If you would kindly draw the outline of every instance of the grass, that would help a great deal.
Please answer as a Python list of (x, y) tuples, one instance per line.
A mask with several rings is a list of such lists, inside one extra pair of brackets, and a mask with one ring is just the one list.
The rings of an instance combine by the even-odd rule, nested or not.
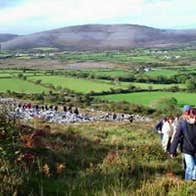
[(9, 73), (0, 73), (0, 78), (5, 77), (11, 77)]
[(55, 86), (60, 86), (64, 88), (67, 88), (76, 92), (87, 93), (93, 91), (95, 92), (106, 91), (110, 90), (112, 87), (113, 89), (120, 88), (125, 89), (129, 87), (131, 85), (133, 85), (142, 89), (149, 89), (149, 87), (153, 89), (160, 89), (169, 88), (173, 86), (177, 86), (181, 88), (185, 88), (185, 85), (181, 84), (155, 84), (147, 83), (127, 82), (121, 82), (115, 83), (112, 81), (105, 80), (85, 79), (71, 77), (55, 76), (32, 76), (34, 77), (29, 77), (29, 79), (34, 81), (37, 80), (42, 80), (43, 85), (44, 84), (51, 84)]
[(103, 91), (107, 91), (111, 89), (112, 88), (125, 88), (127, 87), (123, 85), (119, 85), (109, 84), (109, 83), (97, 80), (92, 80), (75, 78), (71, 77), (55, 76), (36, 76), (34, 77), (30, 77), (30, 79), (34, 81), (39, 80), (41, 80), (43, 84), (52, 84), (57, 87), (58, 86), (60, 86), (64, 88), (67, 88), (74, 91), (84, 93), (88, 93), (92, 91), (97, 92)]
[(149, 87), (153, 89), (163, 89), (170, 88), (174, 86), (178, 86), (180, 88), (185, 88), (185, 85), (183, 84), (159, 84), (145, 83), (132, 82), (128, 83), (137, 87), (140, 87), (142, 89), (149, 89)]
[(10, 79), (11, 78), (6, 79), (2, 78), (0, 80), (0, 92), (3, 92), (12, 91), (20, 93), (28, 93), (26, 94), (35, 93), (40, 93), (44, 91), (44, 92), (48, 92), (49, 90), (50, 89), (37, 85), (33, 84), (27, 81), (22, 80), (14, 78)]
[[(185, 88), (185, 85), (183, 84), (156, 84), (150, 83), (134, 82), (119, 82), (120, 85), (126, 87), (130, 86), (131, 85), (135, 86), (142, 89), (146, 89), (145, 90), (150, 88), (155, 89), (165, 89), (170, 88), (174, 86), (178, 86), (180, 88)], [(108, 80), (98, 80), (110, 84), (114, 82), (112, 82)]]
[(179, 72), (172, 70), (158, 69), (154, 69), (150, 71), (145, 73), (146, 75), (153, 76), (172, 76), (177, 74)]
[(87, 53), (69, 54), (65, 54), (60, 56), (61, 59), (64, 60), (71, 60), (84, 61), (82, 62), (89, 61), (106, 61), (110, 62), (126, 64), (137, 63), (159, 63), (161, 60), (150, 54), (146, 55), (144, 51), (142, 50), (135, 51), (134, 49), (129, 51), (123, 52), (103, 52), (93, 53), (95, 52)]
[(196, 72), (196, 67), (194, 66), (168, 66), (170, 67), (159, 68), (155, 68), (152, 70), (148, 72), (145, 72), (146, 75), (153, 76), (166, 76), (168, 77), (176, 75), (181, 73), (185, 73), (192, 72), (190, 73)]
[[(166, 65), (174, 65), (174, 64), (182, 62), (187, 63), (194, 63), (196, 53), (195, 53), (194, 49), (189, 49), (187, 48), (183, 50), (178, 48), (170, 50), (165, 49), (165, 51), (161, 52), (156, 49), (149, 50), (147, 49), (132, 49), (128, 51), (119, 51), (103, 52), (99, 52), (95, 53), (95, 52), (68, 54), (60, 55), (61, 60), (81, 61), (85, 62), (86, 61), (106, 61), (123, 64), (144, 64), (151, 63), (155, 64), (160, 63)], [(177, 56), (180, 58), (175, 58)]]
[(186, 104), (195, 105), (196, 95), (195, 93), (178, 92), (172, 93), (174, 92), (163, 92), (159, 91), (157, 92), (143, 92), (124, 94), (118, 94), (112, 95), (100, 96), (100, 98), (111, 101), (128, 101), (126, 102), (141, 104), (146, 105), (150, 105), (157, 100), (163, 98), (170, 98), (174, 97), (178, 102), (178, 106), (179, 104), (180, 106)]
[[(162, 151), (158, 135), (152, 131), (153, 123), (151, 122), (116, 123), (108, 122), (96, 122), (92, 123), (69, 125), (65, 126), (50, 124), (52, 133), (48, 133), (47, 136), (40, 135), (32, 141), (33, 147), (28, 147), (23, 138), (37, 130), (23, 126), (9, 132), (4, 140), (0, 139), (3, 163), (3, 167), (7, 171), (1, 174), (4, 180), (0, 187), (0, 192), (12, 195), (15, 191), (20, 195), (91, 195), (167, 195), (165, 194), (175, 195), (181, 193), (190, 195), (195, 193), (196, 187), (194, 183), (187, 183), (182, 181), (181, 176), (181, 161), (179, 156), (174, 160), (169, 159), (166, 153)], [(60, 170), (55, 170), (58, 164), (65, 166)], [(29, 157), (24, 156), (26, 152), (33, 157)], [(19, 143), (13, 143), (13, 134), (15, 140)], [(17, 164), (13, 164), (13, 160), (18, 160)], [(172, 171), (173, 176), (169, 175)], [(9, 158), (6, 154), (9, 153)]]
[(30, 56), (20, 56), (22, 57), (18, 57), (15, 59), (24, 60), (29, 60), (33, 58)]
[[(33, 80), (31, 81), (41, 80), (43, 84), (51, 84), (57, 87), (67, 88), (76, 92), (84, 93), (88, 93), (92, 91), (97, 92), (108, 91), (112, 88), (114, 89), (118, 88), (125, 89), (132, 85), (142, 89), (160, 89), (169, 88), (175, 85), (173, 84), (154, 84), (148, 83), (126, 82), (117, 82), (106, 80), (86, 79), (70, 77), (66, 77), (59, 75), (45, 75), (47, 72), (39, 70), (32, 71), (34, 70), (25, 70), (27, 71), (19, 70), (0, 70), (0, 78), (7, 77), (11, 78), (8, 81), (7, 79), (1, 80), (1, 85), (0, 92), (4, 92), (7, 90), (28, 93), (31, 91), (27, 89), (32, 89), (32, 93), (37, 92), (47, 91), (47, 89), (40, 86), (34, 86), (26, 81), (20, 81), (12, 77), (16, 77), (20, 74), (27, 77), (27, 80)], [(85, 72), (101, 75), (105, 75), (119, 76), (127, 73), (123, 70), (108, 70), (105, 69), (101, 70), (88, 70)], [(182, 88), (186, 87), (182, 83), (175, 86)], [(53, 73), (56, 74), (60, 73), (60, 71)]]
[(27, 77), (30, 76), (41, 76), (45, 74), (45, 71), (39, 70), (27, 70), (17, 69), (19, 70), (15, 69), (3, 69), (1, 70), (0, 68), (0, 78), (5, 77), (11, 78), (16, 77), (18, 77), (19, 74), (23, 74), (22, 75)]
[(79, 73), (77, 74), (84, 73), (91, 74), (97, 76), (107, 76), (116, 77), (125, 76), (129, 74), (129, 72), (132, 73), (129, 71), (128, 70), (116, 69), (112, 70), (114, 69), (90, 69), (86, 70), (70, 70), (65, 72), (72, 73)]

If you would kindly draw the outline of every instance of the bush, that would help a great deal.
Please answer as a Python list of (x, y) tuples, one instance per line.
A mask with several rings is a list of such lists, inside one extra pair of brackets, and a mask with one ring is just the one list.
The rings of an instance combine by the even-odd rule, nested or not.
[(17, 76), (19, 79), (23, 78), (23, 74), (21, 73), (20, 72)]
[(190, 79), (185, 81), (187, 82), (185, 83), (188, 90), (191, 91), (196, 91), (196, 81), (194, 79)]
[(42, 80), (37, 80), (36, 79), (35, 84), (41, 84)]
[(173, 98), (162, 98), (154, 102), (151, 106), (152, 108), (156, 109), (156, 111), (160, 114), (164, 114), (168, 115), (172, 114), (174, 115), (179, 113), (179, 110), (177, 105), (177, 101), (176, 99), (172, 97)]

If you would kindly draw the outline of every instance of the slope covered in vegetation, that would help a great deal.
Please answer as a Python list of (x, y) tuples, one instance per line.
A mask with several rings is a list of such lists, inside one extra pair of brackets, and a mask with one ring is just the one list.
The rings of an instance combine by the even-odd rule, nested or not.
[(182, 179), (180, 160), (181, 156), (178, 156), (176, 160), (169, 159), (167, 154), (164, 153), (161, 148), (158, 135), (152, 131), (152, 123), (142, 122), (127, 123), (121, 122), (117, 123), (109, 122), (101, 122), (78, 124), (64, 126), (52, 124), (48, 125), (38, 120), (33, 122), (32, 127), (26, 125), (22, 125), (18, 120), (14, 120), (5, 115), (5, 110), (0, 116), (0, 179), (2, 183), (0, 185), (0, 192), (4, 195), (14, 194), (17, 195), (167, 195), (195, 195), (196, 183), (186, 183)]

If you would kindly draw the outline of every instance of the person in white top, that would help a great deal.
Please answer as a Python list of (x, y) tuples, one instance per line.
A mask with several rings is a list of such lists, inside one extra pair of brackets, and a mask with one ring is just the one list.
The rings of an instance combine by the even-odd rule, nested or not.
[(173, 116), (169, 116), (167, 119), (167, 121), (165, 121), (162, 127), (162, 132), (163, 136), (162, 141), (162, 147), (165, 152), (167, 152), (169, 149), (171, 143), (171, 139), (173, 135), (175, 129), (174, 122), (174, 118)]

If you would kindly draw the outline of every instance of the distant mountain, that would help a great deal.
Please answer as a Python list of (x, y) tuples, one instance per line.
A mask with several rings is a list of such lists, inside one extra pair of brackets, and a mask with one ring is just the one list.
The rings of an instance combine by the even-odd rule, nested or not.
[(11, 40), (17, 37), (18, 37), (18, 35), (12, 34), (0, 34), (0, 42), (3, 42)]
[(139, 47), (164, 47), (175, 46), (181, 44), (185, 44), (190, 43), (196, 40), (196, 30), (170, 30), (158, 29), (150, 27), (137, 25), (130, 25), (86, 25), (66, 27), (64, 28), (47, 31), (16, 37), (10, 40), (1, 43), (3, 49), (30, 49), (40, 47), (50, 47), (73, 51), (76, 50), (102, 50), (125, 49)]

